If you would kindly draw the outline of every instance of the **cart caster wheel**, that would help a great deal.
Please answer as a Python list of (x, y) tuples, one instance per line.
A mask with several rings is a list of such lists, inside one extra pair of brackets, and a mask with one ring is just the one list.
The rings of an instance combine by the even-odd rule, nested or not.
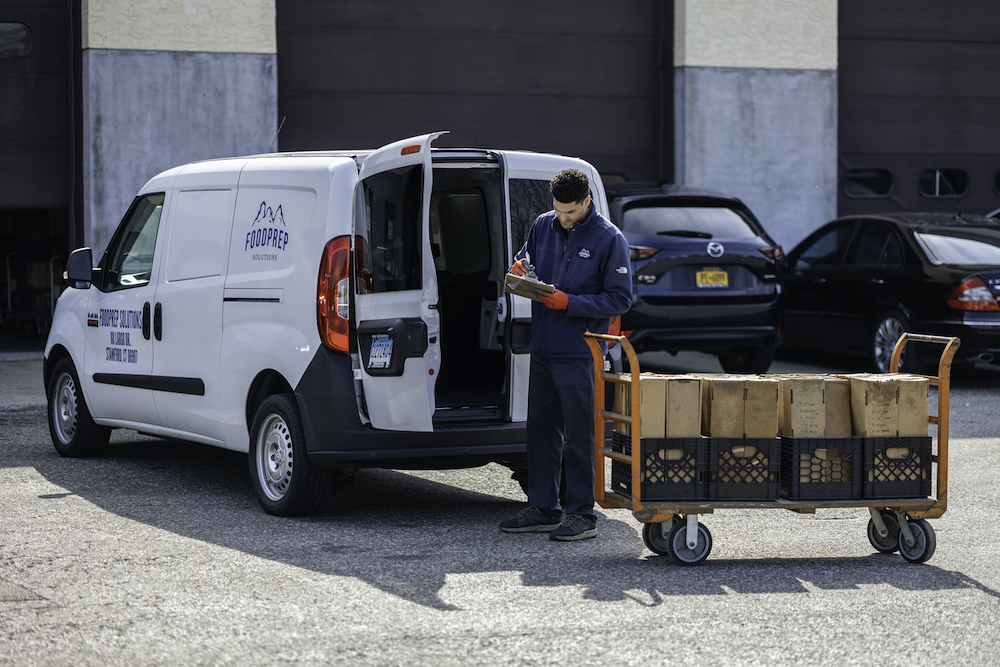
[(926, 520), (918, 519), (907, 522), (916, 542), (912, 547), (907, 544), (905, 539), (900, 538), (898, 544), (900, 554), (907, 562), (917, 564), (927, 562), (933, 555), (936, 548), (936, 538), (934, 530)]
[(708, 556), (712, 548), (712, 540), (711, 533), (705, 525), (699, 522), (697, 526), (698, 535), (695, 547), (690, 549), (687, 544), (687, 521), (682, 521), (673, 527), (668, 538), (671, 558), (677, 565), (688, 566), (701, 564)]
[(669, 534), (676, 525), (681, 522), (680, 518), (674, 514), (668, 525), (667, 536), (664, 535), (661, 527), (662, 523), (644, 523), (642, 531), (642, 538), (645, 545), (648, 549), (658, 555), (671, 556)]
[(897, 519), (893, 512), (886, 510), (880, 510), (881, 517), (888, 531), (888, 535), (884, 537), (880, 536), (872, 520), (869, 520), (867, 530), (868, 538), (872, 546), (879, 552), (885, 554), (891, 554), (898, 550), (900, 542), (899, 537), (899, 527)]

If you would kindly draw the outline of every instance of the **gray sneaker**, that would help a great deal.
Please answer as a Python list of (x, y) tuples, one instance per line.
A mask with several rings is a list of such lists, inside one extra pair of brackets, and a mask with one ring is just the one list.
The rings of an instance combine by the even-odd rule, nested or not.
[(548, 516), (535, 506), (529, 506), (523, 510), (516, 516), (506, 520), (502, 521), (499, 525), (500, 530), (504, 532), (520, 533), (523, 532), (548, 532), (560, 526), (560, 518)]
[(564, 541), (572, 541), (592, 538), (597, 537), (596, 522), (586, 517), (579, 515), (568, 515), (564, 521), (556, 528), (551, 531), (549, 536), (551, 540)]

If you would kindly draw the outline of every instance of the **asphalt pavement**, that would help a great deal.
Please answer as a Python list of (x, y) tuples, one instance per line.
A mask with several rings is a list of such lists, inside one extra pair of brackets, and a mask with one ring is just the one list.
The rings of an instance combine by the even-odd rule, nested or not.
[[(701, 567), (680, 567), (644, 548), (640, 524), (625, 510), (601, 510), (598, 538), (575, 543), (553, 543), (543, 534), (504, 534), (496, 524), (524, 507), (524, 497), (506, 469), (496, 465), (457, 471), (362, 470), (353, 486), (332, 494), (315, 517), (291, 519), (263, 514), (249, 487), (245, 455), (117, 430), (107, 457), (64, 460), (53, 450), (46, 425), (40, 359), (27, 357), (0, 357), (0, 665), (577, 665), (1000, 665), (1000, 550), (993, 514), (1000, 506), (1000, 413), (1000, 368), (981, 367), (956, 377), (952, 389), (949, 510), (931, 523), (937, 534), (936, 555), (924, 566), (874, 552), (866, 537), (868, 514), (864, 509), (824, 510), (808, 516), (781, 510), (724, 510), (702, 518), (714, 537), (713, 553)], [(649, 354), (639, 356), (643, 369), (667, 371), (719, 370), (712, 356)], [(852, 370), (847, 360), (782, 357), (771, 372)]]

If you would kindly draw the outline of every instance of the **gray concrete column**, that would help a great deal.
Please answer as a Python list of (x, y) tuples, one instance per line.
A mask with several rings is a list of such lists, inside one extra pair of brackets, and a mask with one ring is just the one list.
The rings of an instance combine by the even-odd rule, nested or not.
[(836, 214), (837, 161), (837, 0), (749, 0), (737, 3), (725, 0), (675, 0), (675, 181), (716, 190), (739, 197), (751, 207), (774, 239), (788, 248)]
[(82, 8), (83, 56), (82, 60), (84, 233), (83, 244), (91, 246), (99, 257), (138, 189), (152, 176), (169, 168), (197, 160), (264, 152), (270, 148), (277, 129), (277, 66), (273, 0), (84, 0)]

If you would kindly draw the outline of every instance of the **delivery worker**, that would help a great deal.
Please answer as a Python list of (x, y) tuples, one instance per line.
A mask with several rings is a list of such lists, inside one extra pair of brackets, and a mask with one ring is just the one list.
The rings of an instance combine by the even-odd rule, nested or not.
[[(577, 169), (563, 170), (550, 181), (554, 209), (536, 218), (510, 272), (523, 276), (533, 267), (538, 279), (555, 287), (554, 293), (538, 292), (539, 300), (533, 302), (527, 425), (528, 507), (518, 515), (499, 524), (503, 532), (549, 532), (551, 540), (579, 540), (597, 536), (594, 508), (594, 380), (593, 357), (584, 337), (584, 332), (607, 333), (610, 319), (628, 311), (632, 299), (629, 250), (624, 235), (595, 209), (587, 176)], [(560, 504), (560, 477), (565, 455), (564, 503)]]

